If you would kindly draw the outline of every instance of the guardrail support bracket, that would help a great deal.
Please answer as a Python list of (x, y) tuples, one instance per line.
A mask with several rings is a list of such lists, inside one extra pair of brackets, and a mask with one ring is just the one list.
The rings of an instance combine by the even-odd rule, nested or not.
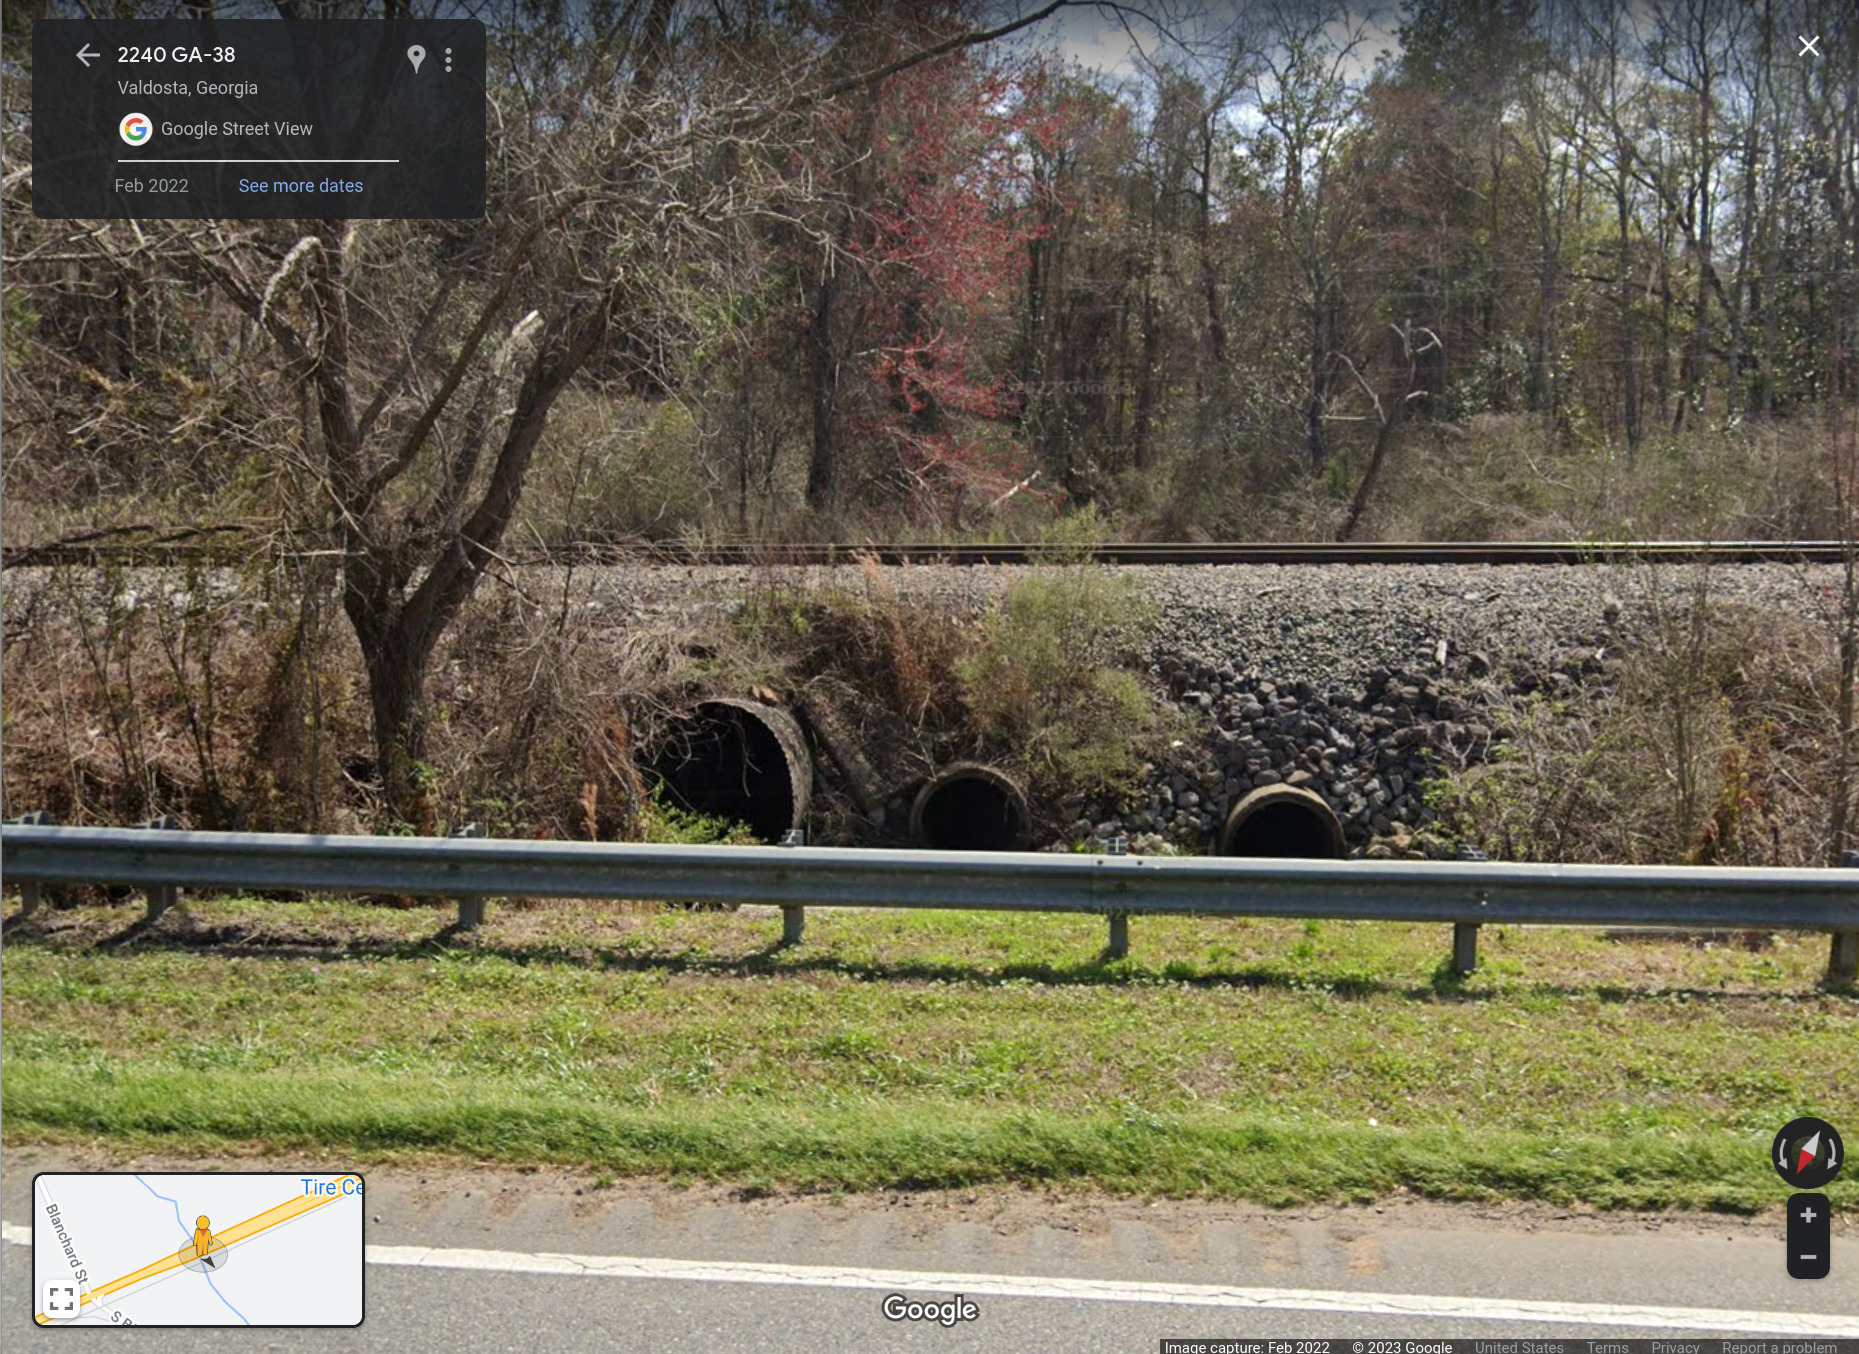
[[(797, 946), (803, 942), (805, 923), (805, 907), (800, 905), (782, 905), (783, 925), (781, 947)], [(784, 832), (777, 845), (788, 848), (806, 845), (805, 829), (793, 828)]]
[[(153, 924), (179, 900), (179, 885), (164, 884), (148, 888), (145, 924)], [(173, 815), (163, 814), (144, 821), (138, 825), (140, 830), (160, 832), (181, 830), (181, 821)]]
[(1127, 958), (1129, 946), (1128, 923), (1128, 913), (1111, 913), (1109, 917), (1109, 930), (1108, 941), (1105, 951), (1105, 958), (1110, 960)]
[(1859, 980), (1859, 931), (1847, 930), (1833, 932), (1829, 962), (1828, 980), (1837, 983), (1852, 983)]
[(1452, 966), (1453, 972), (1461, 977), (1470, 975), (1477, 967), (1477, 940), (1479, 929), (1479, 923), (1454, 922)]
[[(486, 914), (486, 898), (482, 895), (458, 895), (456, 900), (458, 912), (456, 930), (460, 932), (474, 930), (483, 925)], [(486, 835), (483, 823), (469, 822), (458, 827), (450, 834), (453, 839), (482, 839)]]
[[(21, 910), (18, 915), (22, 918), (29, 918), (36, 913), (41, 904), (42, 894), (40, 883), (34, 880), (28, 880), (20, 883)], [(26, 813), (8, 822), (24, 826), (56, 826), (56, 820), (48, 811), (40, 810)]]

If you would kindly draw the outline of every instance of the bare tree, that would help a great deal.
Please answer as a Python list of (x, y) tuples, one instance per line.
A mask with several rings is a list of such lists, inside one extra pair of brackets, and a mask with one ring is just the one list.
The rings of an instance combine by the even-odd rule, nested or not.
[(1285, 2), (1270, 7), (1269, 28), (1253, 81), (1267, 157), (1276, 162), (1281, 174), (1278, 232), (1292, 271), (1288, 281), (1300, 323), (1306, 368), (1301, 408), (1309, 470), (1321, 474), (1330, 458), (1324, 423), (1343, 369), (1334, 354), (1346, 348), (1347, 269), (1359, 244), (1366, 202), (1345, 190), (1341, 170), (1362, 105), (1363, 87), (1359, 72), (1368, 35), (1368, 18), (1343, 6), (1307, 6)]
[[(547, 88), (516, 67), (497, 89), (500, 160), (485, 221), (454, 235), (348, 221), (300, 222), (287, 249), (267, 230), (223, 224), (178, 232), (191, 272), (217, 289), (269, 337), (291, 380), (303, 390), (313, 427), (298, 454), (311, 526), (333, 541), (341, 563), (340, 595), (367, 671), (379, 781), (400, 817), (423, 825), (432, 815), (422, 789), (425, 679), (437, 644), (500, 555), (556, 399), (586, 369), (646, 391), (667, 389), (677, 358), (704, 323), (707, 269), (741, 253), (748, 223), (774, 218), (793, 226), (808, 188), (783, 172), (806, 109), (937, 56), (1015, 29), (1057, 5), (992, 30), (964, 29), (870, 70), (830, 79), (831, 59), (789, 32), (785, 80), (743, 59), (741, 36), (707, 44), (702, 24), (680, 32), (670, 0), (654, 0), (554, 56)], [(424, 279), (422, 288), (383, 286), (377, 279), (387, 270)]]
[(1399, 392), (1378, 390), (1346, 355), (1338, 355), (1370, 401), (1378, 429), (1367, 466), (1336, 539), (1343, 543), (1352, 540), (1373, 494), (1398, 426), (1406, 420), (1415, 403), (1427, 394), (1417, 381), (1421, 357), (1441, 346), (1438, 336), (1433, 331), (1410, 324), (1389, 327), (1396, 352), (1393, 365), (1400, 374)]

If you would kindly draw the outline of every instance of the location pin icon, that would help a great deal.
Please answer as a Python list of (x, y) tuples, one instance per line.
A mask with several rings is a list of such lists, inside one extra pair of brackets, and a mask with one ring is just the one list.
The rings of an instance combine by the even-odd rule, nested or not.
[(416, 44), (411, 46), (407, 50), (407, 55), (417, 75), (421, 64), (426, 54), (424, 47)]

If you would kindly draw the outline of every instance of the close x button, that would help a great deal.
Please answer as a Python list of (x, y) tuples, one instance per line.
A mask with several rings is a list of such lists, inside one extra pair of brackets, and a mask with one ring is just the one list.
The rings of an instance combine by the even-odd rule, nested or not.
[(1795, 1279), (1822, 1279), (1830, 1273), (1831, 1215), (1828, 1197), (1824, 1194), (1803, 1192), (1791, 1195), (1787, 1207), (1787, 1271)]

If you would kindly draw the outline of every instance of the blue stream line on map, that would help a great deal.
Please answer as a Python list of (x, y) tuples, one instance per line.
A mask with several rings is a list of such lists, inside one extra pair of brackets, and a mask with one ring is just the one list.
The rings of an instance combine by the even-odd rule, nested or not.
[[(175, 1220), (183, 1235), (184, 1242), (192, 1241), (192, 1233), (182, 1220), (177, 1201), (170, 1197), (161, 1195), (138, 1175), (133, 1177), (156, 1198), (169, 1202), (174, 1208)], [(222, 1303), (243, 1323), (249, 1326), (251, 1324), (219, 1291), (213, 1282), (211, 1274), (203, 1272), (203, 1274), (212, 1290)]]
[(251, 1323), (239, 1313), (217, 1288), (210, 1274), (206, 1276), (210, 1287), (221, 1301), (243, 1323), (249, 1326)]

